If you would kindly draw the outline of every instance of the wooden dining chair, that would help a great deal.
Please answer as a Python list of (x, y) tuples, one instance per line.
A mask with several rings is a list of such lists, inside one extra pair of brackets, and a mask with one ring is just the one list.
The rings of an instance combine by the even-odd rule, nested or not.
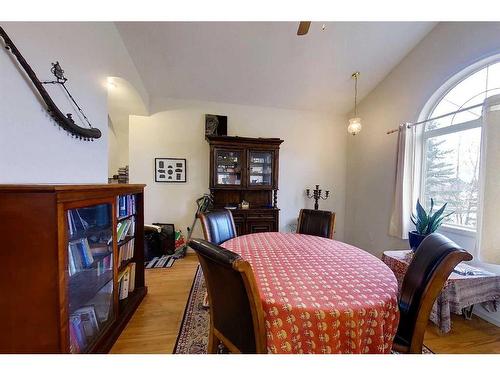
[(237, 236), (236, 228), (232, 214), (230, 210), (218, 210), (199, 214), (198, 216), (202, 224), (205, 240), (214, 244), (218, 245)]
[(203, 272), (208, 292), (210, 311), (210, 325), (208, 349), (208, 353), (216, 353), (220, 342), (233, 353), (267, 353), (266, 346), (266, 337), (264, 321), (264, 314), (254, 275), (250, 264), (237, 254), (207, 241), (199, 239), (191, 239), (188, 245), (196, 251)]
[(299, 215), (297, 230), (297, 233), (306, 234), (327, 238), (333, 239), (334, 235), (335, 219), (335, 213), (328, 211), (305, 209), (301, 209)]
[(423, 339), (433, 305), (452, 271), (460, 262), (472, 260), (472, 255), (441, 234), (434, 233), (427, 236), (418, 247), (408, 268), (402, 283), (399, 300), (400, 320), (393, 346), (394, 350), (401, 353), (422, 353)]

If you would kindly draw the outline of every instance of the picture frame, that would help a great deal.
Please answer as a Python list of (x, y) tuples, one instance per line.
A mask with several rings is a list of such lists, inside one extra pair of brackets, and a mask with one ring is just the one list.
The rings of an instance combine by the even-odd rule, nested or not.
[(210, 114), (205, 114), (205, 135), (227, 136), (227, 116)]
[(166, 183), (185, 183), (187, 180), (187, 163), (185, 158), (155, 158), (155, 182)]

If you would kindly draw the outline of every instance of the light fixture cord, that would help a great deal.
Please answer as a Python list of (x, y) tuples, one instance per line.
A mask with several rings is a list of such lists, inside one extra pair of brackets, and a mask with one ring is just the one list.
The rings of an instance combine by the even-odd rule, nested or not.
[(358, 78), (356, 74), (355, 77), (355, 109), (354, 107), (355, 112), (354, 114), (356, 118), (357, 116), (357, 86)]

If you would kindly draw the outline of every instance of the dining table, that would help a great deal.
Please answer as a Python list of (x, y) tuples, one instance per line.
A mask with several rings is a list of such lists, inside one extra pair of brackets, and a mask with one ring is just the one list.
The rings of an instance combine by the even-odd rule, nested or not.
[(399, 321), (398, 299), (398, 284), (394, 273), (381, 260), (367, 252), (354, 246), (335, 240), (309, 235), (293, 233), (263, 232), (240, 236), (224, 242), (221, 246), (238, 254), (250, 263), (254, 273), (265, 316), (267, 347), (268, 353), (326, 353), (365, 354), (369, 353), (390, 354)]

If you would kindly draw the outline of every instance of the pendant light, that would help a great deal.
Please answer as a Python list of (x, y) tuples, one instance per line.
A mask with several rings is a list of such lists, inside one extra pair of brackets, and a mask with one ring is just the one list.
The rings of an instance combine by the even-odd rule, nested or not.
[(357, 71), (353, 73), (351, 77), (355, 80), (355, 86), (354, 107), (354, 117), (350, 119), (349, 118), (348, 132), (349, 134), (354, 135), (358, 134), (361, 131), (362, 127), (361, 122), (361, 118), (357, 116), (357, 83), (360, 73), (361, 72)]

